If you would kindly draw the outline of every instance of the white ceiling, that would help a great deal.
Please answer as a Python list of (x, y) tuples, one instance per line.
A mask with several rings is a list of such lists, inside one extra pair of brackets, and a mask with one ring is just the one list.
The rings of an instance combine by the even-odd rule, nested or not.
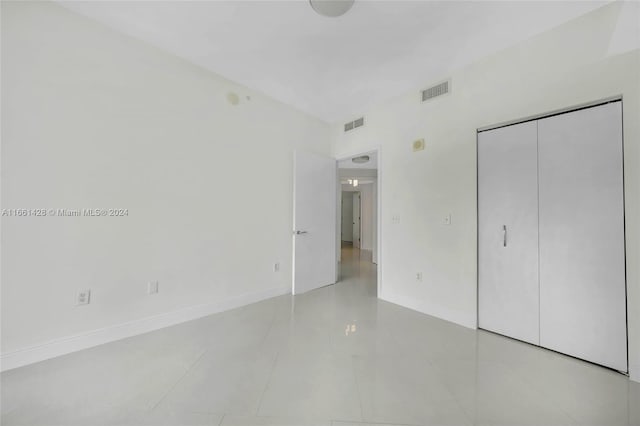
[(177, 55), (217, 73), (330, 122), (346, 120), (373, 104), (446, 77), (452, 71), (482, 57), (535, 35), (600, 6), (607, 1), (520, 1), (498, 2), (462, 1), (356, 1), (352, 9), (340, 18), (328, 18), (316, 14), (306, 0), (286, 1), (97, 1), (60, 2), (66, 7)]

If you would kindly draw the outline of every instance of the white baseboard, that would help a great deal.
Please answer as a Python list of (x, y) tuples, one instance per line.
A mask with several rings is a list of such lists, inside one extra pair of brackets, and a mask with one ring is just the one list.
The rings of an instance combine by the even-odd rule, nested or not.
[(378, 297), (382, 300), (428, 315), (447, 321), (451, 322), (464, 327), (472, 329), (477, 329), (476, 319), (469, 315), (460, 312), (438, 307), (421, 302), (414, 299), (395, 295), (391, 296), (383, 293)]
[(64, 337), (38, 345), (0, 354), (0, 371), (5, 371), (74, 352), (129, 337), (149, 332), (253, 303), (274, 297), (290, 293), (290, 289), (276, 288), (271, 288), (262, 291), (241, 295), (215, 303), (197, 305), (120, 324), (114, 325), (71, 336)]

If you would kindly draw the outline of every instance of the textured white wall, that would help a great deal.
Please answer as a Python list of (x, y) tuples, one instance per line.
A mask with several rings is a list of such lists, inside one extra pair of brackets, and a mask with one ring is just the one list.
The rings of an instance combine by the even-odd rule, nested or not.
[[(330, 153), (330, 130), (327, 124), (163, 52), (48, 2), (2, 2), (2, 208), (125, 208), (130, 213), (125, 217), (2, 217), (2, 350), (4, 354), (66, 337), (208, 303), (240, 302), (264, 295), (291, 291), (292, 173), (293, 149)], [(74, 307), (77, 290), (91, 288), (92, 300), (89, 306)], [(160, 292), (156, 297), (145, 294), (149, 280), (159, 280)], [(240, 104), (232, 107), (225, 98), (230, 91), (240, 94)], [(273, 262), (280, 262), (280, 273), (273, 272)]]
[[(621, 94), (624, 98), (626, 225), (630, 370), (633, 378), (640, 380), (640, 289), (640, 186), (640, 73), (638, 21), (627, 16), (638, 17), (638, 4), (616, 2), (466, 67), (450, 76), (453, 90), (450, 94), (421, 104), (419, 88), (364, 112), (367, 124), (357, 132), (344, 133), (338, 124), (334, 129), (334, 154), (339, 158), (353, 152), (363, 152), (381, 146), (382, 252), (382, 284), (380, 296), (384, 299), (470, 327), (476, 327), (477, 252), (476, 199), (476, 128)], [(426, 150), (412, 153), (412, 140), (426, 138)], [(452, 225), (443, 225), (443, 218), (452, 213)], [(424, 273), (422, 283), (415, 279), (416, 271)], [(399, 223), (392, 223), (394, 215), (400, 218)]]
[(362, 249), (367, 250), (373, 250), (373, 246), (375, 229), (373, 221), (373, 213), (375, 208), (373, 192), (374, 184), (364, 184), (361, 189), (361, 198), (362, 210), (361, 214), (362, 228)]

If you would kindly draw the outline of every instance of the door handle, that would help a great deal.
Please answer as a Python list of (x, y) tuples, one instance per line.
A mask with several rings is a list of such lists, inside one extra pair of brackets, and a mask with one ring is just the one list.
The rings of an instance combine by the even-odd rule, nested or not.
[(303, 231), (297, 230), (293, 232), (297, 235), (299, 235), (308, 233), (307, 231)]
[(507, 229), (506, 225), (503, 225), (503, 247), (507, 247)]

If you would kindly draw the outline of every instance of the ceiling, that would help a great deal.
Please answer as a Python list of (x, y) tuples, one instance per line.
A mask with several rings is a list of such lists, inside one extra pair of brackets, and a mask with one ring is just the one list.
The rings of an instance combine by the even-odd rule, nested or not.
[(305, 0), (283, 1), (97, 1), (59, 2), (66, 7), (202, 66), (218, 74), (307, 112), (328, 122), (346, 121), (375, 103), (445, 78), (453, 71), (482, 57), (535, 35), (603, 5), (607, 1), (520, 1), (498, 2), (464, 1), (371, 1), (357, 0), (351, 10), (341, 17), (329, 18), (316, 14)]

